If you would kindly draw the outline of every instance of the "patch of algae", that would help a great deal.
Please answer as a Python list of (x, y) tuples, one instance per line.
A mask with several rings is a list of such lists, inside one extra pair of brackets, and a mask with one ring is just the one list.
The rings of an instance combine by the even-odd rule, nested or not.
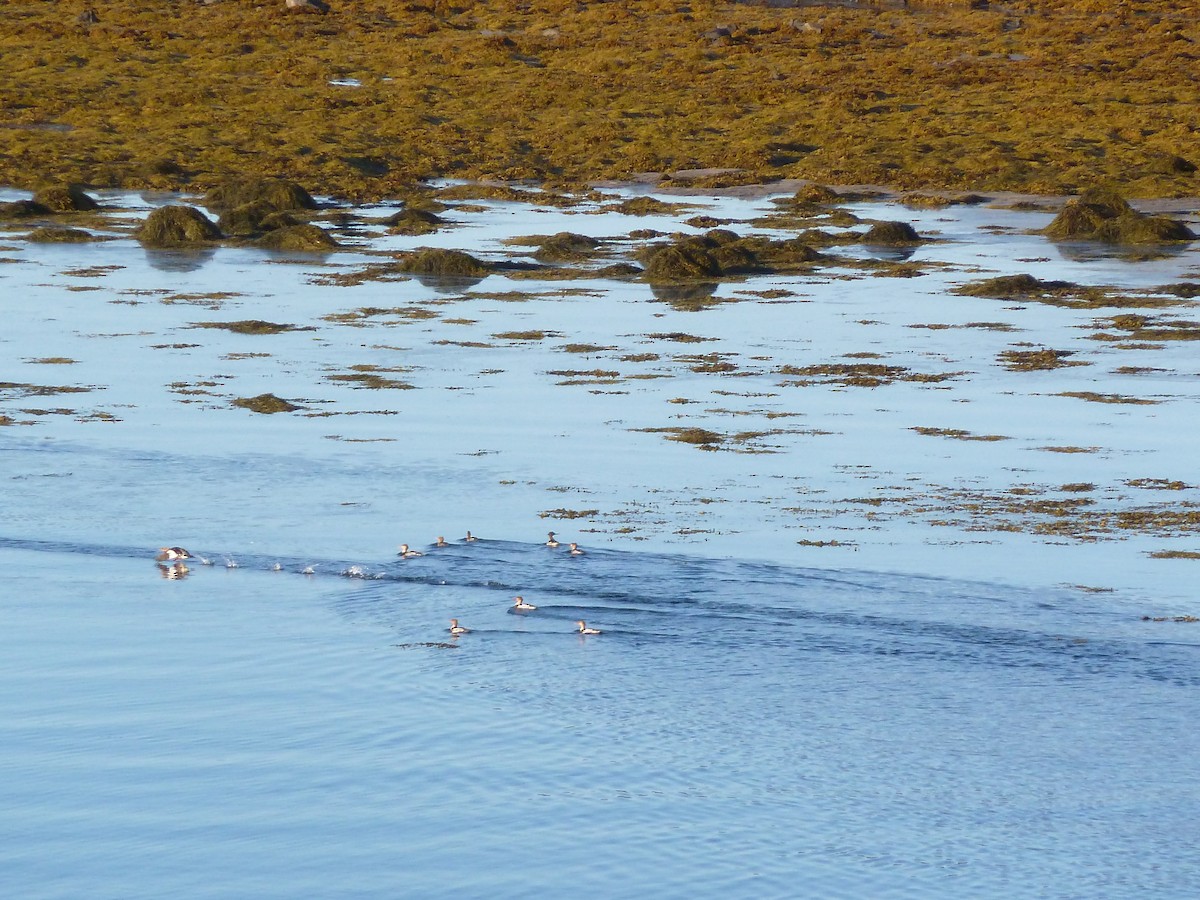
[(973, 532), (1000, 532), (1023, 533), (1050, 539), (1068, 539), (1087, 542), (1119, 540), (1134, 534), (1164, 538), (1192, 537), (1200, 532), (1200, 506), (1190, 500), (1142, 505), (1129, 504), (1117, 494), (1098, 498), (1082, 496), (1059, 496), (1059, 492), (1091, 493), (1097, 485), (1089, 483), (1072, 483), (1058, 487), (1034, 484), (1014, 485), (1006, 489), (983, 490), (953, 485), (928, 485), (917, 491), (896, 495), (880, 494), (864, 497), (844, 498), (841, 502), (871, 507), (872, 516), (881, 520), (895, 516), (923, 521), (932, 526), (954, 527)]
[(691, 185), (738, 184), (800, 178), (838, 184), (888, 184), (901, 188), (1072, 193), (1105, 178), (1133, 197), (1193, 195), (1200, 140), (1194, 130), (1194, 32), (1200, 1), (1114, 4), (1105, 0), (1053, 0), (1020, 6), (939, 0), (913, 4), (804, 5), (655, 0), (633, 4), (527, 0), (468, 3), (332, 0), (328, 15), (291, 15), (282, 2), (192, 4), (106, 0), (92, 25), (78, 21), (81, 5), (15, 0), (5, 4), (0, 41), (5, 102), (0, 113), (0, 183), (28, 187), (67, 182), (103, 187), (204, 189), (231, 175), (289, 177), (323, 193), (366, 199), (402, 194), (418, 180), (440, 177), (540, 182), (555, 190), (574, 190), (589, 180), (661, 171)]
[(280, 412), (289, 412), (297, 410), (301, 407), (271, 393), (264, 393), (253, 397), (233, 399), (232, 404), (237, 407), (247, 409), (260, 414), (272, 414)]

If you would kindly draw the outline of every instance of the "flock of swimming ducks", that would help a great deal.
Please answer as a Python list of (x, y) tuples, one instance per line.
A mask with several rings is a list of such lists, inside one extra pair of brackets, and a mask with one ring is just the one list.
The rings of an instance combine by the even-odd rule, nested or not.
[[(184, 561), (195, 558), (185, 547), (161, 547), (155, 558), (164, 577), (170, 579), (183, 578), (189, 571)], [(523, 613), (535, 611), (538, 607), (525, 601), (522, 596), (515, 596), (512, 608), (514, 612)], [(414, 558), (424, 556), (423, 552), (411, 548), (407, 543), (400, 545), (397, 555), (404, 559)], [(460, 625), (458, 618), (451, 618), (449, 632), (455, 638), (470, 633), (470, 629)], [(602, 633), (599, 629), (588, 627), (584, 620), (577, 620), (575, 633), (583, 635), (598, 635)], [(545, 546), (553, 549), (561, 546), (554, 532), (550, 530)], [(568, 553), (573, 556), (580, 556), (586, 553), (575, 543), (568, 543)], [(434, 548), (442, 548), (450, 546), (443, 536), (437, 536)], [(467, 531), (464, 542), (474, 542), (479, 539)], [(204, 564), (209, 564), (207, 559), (200, 558)], [(162, 563), (171, 563), (168, 567)]]
[[(516, 596), (511, 610), (520, 613), (535, 611), (538, 607), (525, 601), (522, 596)], [(470, 633), (470, 629), (460, 624), (458, 618), (451, 618), (448, 631), (453, 638)], [(401, 544), (397, 555), (404, 559), (420, 557), (425, 554), (412, 548), (407, 544)], [(597, 635), (602, 633), (599, 629), (588, 627), (584, 620), (577, 620), (575, 633), (586, 635)], [(556, 538), (555, 532), (549, 531), (545, 546), (553, 549), (562, 545)], [(568, 553), (573, 556), (580, 556), (586, 553), (578, 547), (577, 543), (571, 542), (568, 546)], [(436, 549), (450, 546), (443, 536), (438, 536), (434, 545)], [(478, 539), (468, 531), (463, 539), (466, 542), (473, 542)]]

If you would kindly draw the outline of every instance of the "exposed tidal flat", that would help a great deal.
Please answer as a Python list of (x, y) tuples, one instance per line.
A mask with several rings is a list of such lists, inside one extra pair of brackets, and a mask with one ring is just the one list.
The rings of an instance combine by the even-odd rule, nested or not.
[[(51, 211), (54, 196), (2, 191), (0, 423), (3, 648), (0, 681), (0, 866), (19, 897), (715, 896), (1190, 897), (1200, 876), (1193, 854), (1200, 786), (1194, 772), (1200, 662), (1194, 568), (1200, 564), (1195, 298), (1200, 266), (1193, 240), (1056, 239), (1055, 223), (1122, 220), (1140, 235), (1150, 219), (1098, 192), (1073, 206), (1056, 198), (894, 196), (787, 185), (786, 191), (672, 193), (615, 185), (574, 193), (438, 182), (395, 202), (359, 204), (295, 195), (286, 216), (227, 196), (89, 191), (99, 208)], [(1138, 206), (1195, 232), (1196, 207), (1182, 202)], [(196, 558), (156, 566), (156, 548), (178, 543)], [(298, 252), (262, 239), (283, 233), (308, 240)], [(174, 226), (200, 228), (185, 242), (162, 247)], [(543, 546), (549, 529), (586, 555)], [(603, 634), (571, 634), (580, 618)], [(538, 609), (511, 613), (515, 594)], [(425, 555), (397, 559), (401, 541)], [(451, 616), (472, 630), (451, 639)]]
[(218, 0), (209, 3), (112, 0), (97, 4), (18, 0), (6, 3), (0, 31), (4, 104), (0, 108), (0, 183), (35, 188), (52, 179), (110, 187), (202, 190), (233, 174), (283, 175), (340, 196), (380, 199), (428, 178), (496, 178), (576, 185), (650, 172), (724, 170), (709, 181), (764, 183), (793, 177), (833, 183), (1069, 194), (1110, 178), (1132, 197), (1193, 196), (1200, 157), (1195, 126), (1198, 1), (1116, 3), (1100, 0), (865, 2), (587, 2), (495, 0), (489, 3), (332, 1), (325, 16), (288, 11), (283, 0)]

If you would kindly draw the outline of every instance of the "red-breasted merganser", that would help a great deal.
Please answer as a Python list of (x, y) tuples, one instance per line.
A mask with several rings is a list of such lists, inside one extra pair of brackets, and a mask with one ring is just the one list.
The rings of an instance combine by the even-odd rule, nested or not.
[(438, 536), (434, 545), (438, 548), (443, 548), (448, 546), (448, 545), (443, 536)]
[(551, 531), (552, 532), (548, 532), (548, 539), (546, 543), (546, 547), (556, 548), (559, 546), (559, 542), (555, 538), (555, 533)]
[(577, 621), (578, 631), (577, 633), (584, 635), (598, 635), (602, 633), (600, 630), (587, 627), (583, 620)]
[(577, 543), (569, 543), (569, 549), (570, 555), (584, 555), (586, 551), (579, 549)]
[(423, 556), (424, 554), (419, 551), (413, 550), (409, 548), (409, 545), (405, 544), (401, 544), (397, 554), (403, 558), (411, 558)]
[(469, 629), (460, 625), (458, 619), (452, 618), (450, 621), (449, 633), (454, 636), (457, 636), (469, 633)]
[(535, 605), (525, 602), (521, 596), (514, 597), (513, 609), (517, 611), (532, 611), (538, 609)]
[(478, 540), (478, 538), (472, 535), (472, 533), (468, 530), (464, 539), (462, 539), (466, 542), (474, 542)]
[(178, 560), (189, 559), (193, 556), (187, 550), (181, 547), (176, 546), (174, 547), (162, 547), (156, 557), (156, 561), (171, 561)]

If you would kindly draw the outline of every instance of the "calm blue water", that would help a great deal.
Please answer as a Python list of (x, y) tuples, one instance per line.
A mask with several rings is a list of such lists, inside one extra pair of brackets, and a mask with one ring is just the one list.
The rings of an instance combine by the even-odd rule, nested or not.
[[(1075, 611), (1068, 596), (909, 576), (808, 569), (650, 553), (595, 551), (577, 559), (531, 542), (457, 543), (414, 560), (340, 560), (242, 555), (235, 570), (216, 554), (179, 580), (165, 580), (143, 547), (5, 539), (0, 544), (5, 591), (0, 689), (0, 758), (8, 775), (0, 788), (0, 866), (21, 897), (430, 896), (1191, 896), (1200, 874), (1191, 846), (1200, 796), (1194, 774), (1200, 647), (1185, 627)], [(474, 631), (452, 643), (444, 630), (452, 614)], [(540, 608), (523, 616), (506, 610), (517, 591)], [(578, 617), (605, 631), (587, 639), (570, 633)]]
[[(1093, 482), (1097, 510), (1197, 504), (1194, 353), (1185, 341), (1141, 351), (1090, 340), (1098, 313), (957, 296), (955, 283), (1003, 271), (1139, 288), (1194, 276), (1196, 249), (1157, 261), (1067, 258), (1032, 231), (1049, 216), (979, 208), (918, 212), (872, 203), (862, 214), (910, 219), (945, 238), (916, 252), (935, 263), (920, 279), (830, 272), (728, 283), (722, 292), (761, 291), (700, 314), (671, 308), (639, 282), (486, 280), (472, 287), (385, 281), (335, 287), (325, 280), (380, 256), (282, 257), (234, 246), (200, 254), (146, 252), (115, 224), (110, 242), (68, 247), (28, 242), (20, 225), (5, 233), (0, 282), (0, 554), (0, 886), (4, 898), (714, 897), (719, 898), (1193, 898), (1199, 891), (1200, 624), (1141, 620), (1194, 612), (1194, 560), (1153, 558), (1160, 549), (1196, 550), (1194, 528), (1071, 540), (960, 516), (978, 496), (1056, 496), (1064, 483)], [(460, 228), (413, 240), (362, 227), (350, 238), (375, 253), (431, 242), (507, 259), (510, 237), (570, 229), (602, 236), (685, 228), (678, 216), (647, 219), (497, 204), (454, 211)], [(780, 385), (778, 367), (874, 357), (922, 371), (961, 371), (947, 383), (860, 388)], [(995, 362), (1012, 345), (1068, 348), (1089, 366), (1013, 374)], [(711, 453), (662, 438), (666, 425), (760, 432), (759, 443)], [(687, 332), (742, 366), (735, 376), (700, 372), (670, 335)], [(209, 560), (172, 579), (152, 559), (159, 546), (181, 544)], [(252, 317), (304, 327), (277, 335), (244, 335), (194, 326)], [(414, 389), (361, 390), (334, 376), (376, 366)], [(297, 413), (256, 416), (230, 401), (270, 391), (297, 403)], [(697, 200), (707, 211), (748, 221), (770, 210), (767, 200)], [(1155, 397), (1151, 405), (1094, 404), (1059, 394), (1078, 389)], [(917, 435), (913, 426), (960, 427), (1009, 441), (956, 441)], [(110, 194), (111, 215), (139, 215), (162, 199)], [(548, 528), (588, 550), (576, 559), (541, 545)], [(345, 313), (364, 307), (402, 312), (346, 325)], [(872, 501), (912, 495), (911, 515)], [(428, 552), (409, 561), (393, 555), (401, 540)], [(562, 372), (620, 370), (616, 383)], [(1175, 479), (1191, 484), (1180, 491), (1137, 487)], [(518, 593), (539, 609), (509, 612)], [(452, 616), (472, 631), (451, 641)], [(580, 618), (604, 633), (572, 634)], [(504, 336), (541, 328), (543, 341)]]

